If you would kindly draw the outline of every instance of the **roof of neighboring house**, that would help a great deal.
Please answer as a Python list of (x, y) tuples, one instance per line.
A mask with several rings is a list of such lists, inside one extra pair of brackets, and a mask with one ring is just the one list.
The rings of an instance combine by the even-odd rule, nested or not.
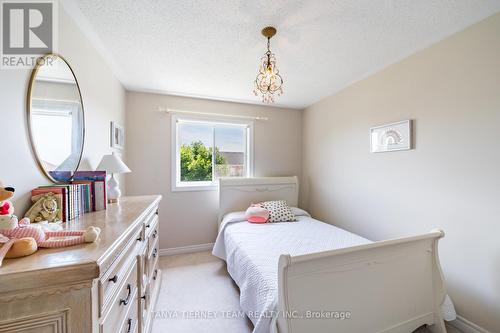
[(231, 165), (244, 165), (245, 155), (244, 157), (244, 152), (228, 152), (220, 151), (221, 155), (225, 158), (226, 164)]

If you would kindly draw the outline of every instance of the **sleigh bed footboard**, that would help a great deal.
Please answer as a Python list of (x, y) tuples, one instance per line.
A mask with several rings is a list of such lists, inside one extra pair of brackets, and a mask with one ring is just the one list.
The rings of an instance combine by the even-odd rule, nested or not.
[(277, 321), (278, 333), (298, 333), (302, 332), (329, 333), (333, 332), (354, 333), (408, 333), (425, 324), (435, 333), (446, 333), (440, 308), (445, 296), (445, 286), (438, 255), (438, 241), (445, 235), (440, 229), (424, 235), (379, 242), (347, 248), (298, 256), (282, 255), (279, 261), (278, 300), (280, 313)]

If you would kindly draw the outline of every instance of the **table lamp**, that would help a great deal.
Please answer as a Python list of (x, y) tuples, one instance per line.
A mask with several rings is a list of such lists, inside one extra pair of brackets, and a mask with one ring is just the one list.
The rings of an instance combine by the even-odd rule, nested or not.
[(127, 173), (131, 171), (123, 161), (114, 153), (108, 155), (104, 155), (96, 170), (105, 171), (111, 175), (107, 185), (108, 186), (107, 193), (108, 203), (116, 203), (120, 197), (121, 193), (118, 180), (115, 178), (115, 174)]

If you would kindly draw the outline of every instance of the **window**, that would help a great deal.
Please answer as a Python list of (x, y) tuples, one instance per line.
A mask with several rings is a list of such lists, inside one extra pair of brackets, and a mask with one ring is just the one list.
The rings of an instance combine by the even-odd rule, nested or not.
[(37, 141), (37, 152), (43, 165), (46, 170), (67, 170), (73, 168), (77, 164), (80, 157), (80, 149), (83, 144), (83, 114), (80, 103), (74, 102), (59, 101), (46, 99), (33, 99), (32, 104), (31, 121), (32, 135), (35, 143)]
[(201, 116), (197, 117), (176, 115), (172, 116), (172, 151), (176, 153), (172, 161), (172, 191), (207, 190), (216, 189), (218, 177), (248, 177), (252, 175), (252, 148), (253, 122), (247, 121), (217, 118), (217, 119)]

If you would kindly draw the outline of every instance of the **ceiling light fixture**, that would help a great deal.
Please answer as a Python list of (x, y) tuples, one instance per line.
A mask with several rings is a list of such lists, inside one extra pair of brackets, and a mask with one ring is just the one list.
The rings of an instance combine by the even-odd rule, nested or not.
[(255, 80), (254, 94), (257, 96), (261, 95), (264, 103), (275, 103), (275, 94), (280, 97), (283, 93), (283, 80), (277, 68), (275, 55), (270, 50), (270, 40), (277, 32), (276, 28), (270, 26), (263, 29), (262, 33), (267, 39), (267, 51), (261, 59), (261, 63), (259, 67), (259, 71)]

